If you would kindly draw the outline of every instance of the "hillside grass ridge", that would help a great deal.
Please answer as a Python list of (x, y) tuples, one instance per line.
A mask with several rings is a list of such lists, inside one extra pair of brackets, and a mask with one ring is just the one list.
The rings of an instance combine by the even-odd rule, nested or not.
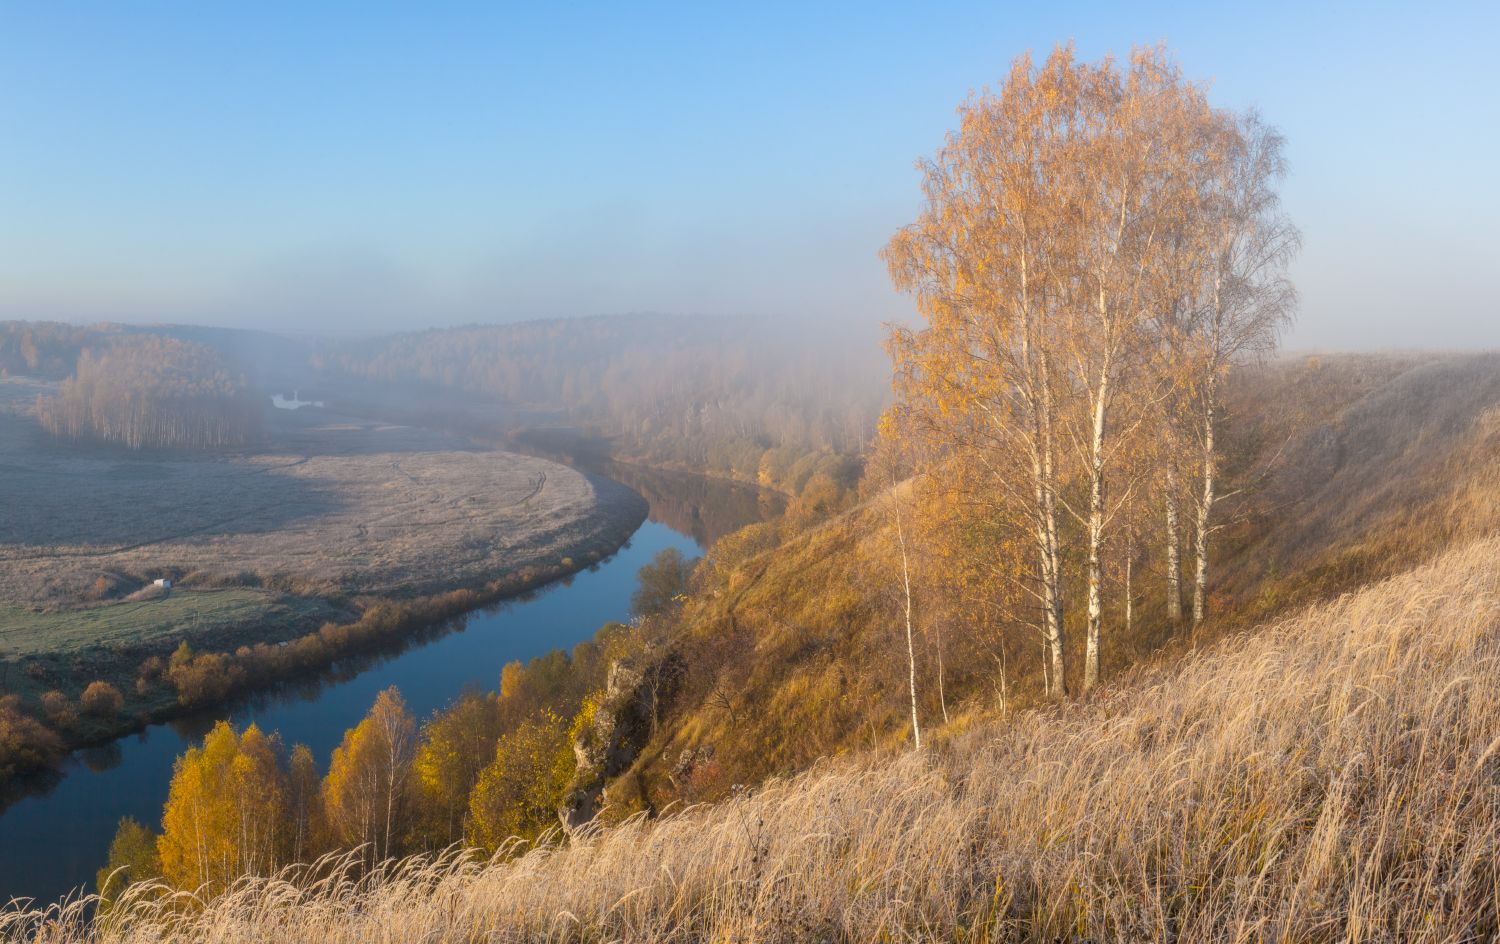
[(305, 871), (243, 881), (223, 897), (183, 911), (137, 885), (104, 922), (88, 923), (86, 901), (0, 916), (0, 939), (37, 942), (236, 941), (711, 941), (1398, 940), (1459, 941), (1493, 939), (1500, 886), (1500, 537), (1451, 551), (1426, 566), (1165, 665), (1139, 669), (1127, 684), (1085, 702), (1023, 713), (960, 735), (936, 750), (836, 761), (717, 805), (692, 808), (655, 821), (637, 820), (577, 841), (483, 864), (460, 854), (408, 860), (356, 881), (348, 871), (310, 883)]

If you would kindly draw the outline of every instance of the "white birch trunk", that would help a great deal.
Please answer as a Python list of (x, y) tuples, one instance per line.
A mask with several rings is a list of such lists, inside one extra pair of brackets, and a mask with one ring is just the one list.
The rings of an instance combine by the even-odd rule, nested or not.
[(1068, 694), (1064, 657), (1065, 646), (1062, 601), (1060, 546), (1057, 523), (1057, 501), (1054, 477), (1050, 379), (1046, 378), (1044, 365), (1043, 389), (1035, 432), (1036, 454), (1033, 459), (1033, 474), (1038, 519), (1036, 523), (1044, 614), (1044, 644), (1050, 660), (1050, 672), (1044, 670), (1047, 694)]
[(893, 486), (891, 499), (895, 504), (895, 518), (902, 565), (902, 574), (905, 599), (905, 624), (909, 666), (909, 685), (911, 718), (915, 749), (921, 751), (921, 738), (918, 711), (912, 617), (912, 597), (910, 583), (908, 558), (899, 500)]
[(1206, 594), (1208, 571), (1209, 538), (1212, 508), (1215, 500), (1216, 472), (1215, 441), (1215, 391), (1210, 383), (1204, 411), (1202, 468), (1203, 484), (1203, 493), (1197, 510), (1194, 545), (1196, 561), (1195, 565), (1193, 605), (1193, 621), (1195, 626), (1201, 623), (1206, 615)]
[(949, 721), (949, 717), (946, 704), (944, 677), (945, 672), (944, 667), (943, 638), (940, 620), (936, 624), (937, 631), (936, 646), (937, 674), (937, 681), (941, 712), (945, 726)]
[(1090, 459), (1090, 492), (1088, 521), (1087, 624), (1084, 688), (1088, 691), (1098, 683), (1100, 675), (1100, 634), (1102, 618), (1102, 565), (1101, 556), (1104, 525), (1104, 489), (1103, 458), (1108, 382), (1107, 373), (1102, 377), (1094, 406)]
[(1182, 611), (1179, 510), (1175, 469), (1169, 463), (1166, 475), (1166, 536), (1167, 618), (1174, 624), (1181, 622)]

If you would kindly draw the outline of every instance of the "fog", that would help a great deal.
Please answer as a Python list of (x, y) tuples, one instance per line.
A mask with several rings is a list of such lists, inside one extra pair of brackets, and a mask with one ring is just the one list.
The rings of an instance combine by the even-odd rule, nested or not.
[(368, 8), (355, 11), (6, 7), (0, 24), (0, 312), (0, 318), (195, 323), (343, 335), (457, 324), (638, 311), (775, 317), (845, 326), (871, 338), (878, 323), (912, 316), (911, 303), (893, 292), (878, 253), (894, 229), (915, 217), (921, 197), (913, 162), (936, 149), (968, 90), (999, 81), (1013, 56), (1073, 38), (1086, 58), (1163, 40), (1221, 105), (1259, 108), (1290, 140), (1286, 206), (1306, 236), (1294, 273), (1303, 301), (1290, 347), (1328, 349), (1500, 346), (1500, 311), (1488, 283), (1500, 197), (1489, 182), (1499, 120), (1487, 43), (1499, 25), (1493, 5), (1320, 9), (1261, 4), (1254, 17), (1232, 11), (1074, 6), (1022, 11), (988, 3), (931, 10), (769, 6), (717, 16), (692, 7), (579, 8), (563, 12), (468, 11), (443, 17)]

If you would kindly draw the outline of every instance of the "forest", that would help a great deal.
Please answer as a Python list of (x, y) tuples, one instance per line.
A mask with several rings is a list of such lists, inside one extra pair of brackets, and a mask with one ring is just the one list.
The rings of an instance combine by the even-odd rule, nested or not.
[(55, 437), (71, 440), (92, 440), (122, 445), (131, 449), (161, 448), (222, 448), (243, 446), (256, 440), (260, 431), (262, 408), (243, 377), (209, 347), (162, 336), (144, 335), (120, 338), (100, 349), (86, 348), (78, 356), (74, 373), (62, 382), (56, 394), (38, 398), (37, 415), (43, 428)]
[(101, 341), (102, 335), (99, 329), (51, 322), (0, 321), (0, 376), (19, 374), (60, 380), (73, 373), (78, 357), (84, 349)]

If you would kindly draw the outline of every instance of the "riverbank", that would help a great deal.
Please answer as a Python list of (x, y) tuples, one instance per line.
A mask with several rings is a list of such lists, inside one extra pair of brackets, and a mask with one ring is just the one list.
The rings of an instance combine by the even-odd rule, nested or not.
[(0, 523), (0, 780), (54, 764), (71, 749), (105, 743), (132, 730), (321, 668), (338, 659), (480, 606), (525, 593), (596, 563), (615, 551), (644, 520), (648, 504), (620, 483), (530, 456), (477, 448), (449, 434), (317, 411), (275, 411), (273, 440), (254, 453), (132, 452), (104, 447), (59, 446), (40, 434), (26, 406), (36, 387), (11, 380), (0, 397), (0, 462), (7, 471), (8, 513)]
[[(338, 660), (380, 648), (485, 607), (529, 594), (590, 568), (617, 552), (647, 518), (647, 500), (608, 479), (591, 476), (597, 487), (623, 493), (601, 507), (609, 510), (586, 541), (558, 560), (526, 564), (495, 579), (468, 583), (437, 593), (408, 597), (368, 597), (353, 620), (309, 624), (305, 632), (233, 646), (235, 635), (197, 634), (191, 644), (183, 638), (173, 650), (142, 648), (123, 652), (113, 671), (102, 665), (86, 673), (95, 680), (131, 673), (143, 655), (148, 668), (138, 677), (130, 710), (108, 717), (76, 715), (68, 724), (51, 727), (60, 740), (36, 758), (41, 761), (10, 771), (11, 778), (52, 768), (72, 751), (106, 744), (152, 725), (214, 707), (259, 690), (290, 683), (325, 670)], [(6, 779), (0, 779), (0, 806), (6, 802)]]
[(612, 556), (541, 588), (401, 637), (397, 643), (340, 658), (326, 670), (249, 694), (217, 707), (179, 714), (166, 724), (151, 724), (138, 733), (70, 756), (57, 773), (29, 780), (26, 792), (0, 813), (0, 902), (16, 894), (51, 901), (75, 887), (91, 884), (120, 818), (128, 815), (151, 827), (159, 821), (175, 758), (199, 742), (218, 720), (227, 720), (238, 728), (254, 723), (265, 731), (279, 731), (286, 745), (305, 744), (324, 762), (347, 730), (360, 721), (381, 689), (397, 685), (414, 717), (425, 720), (468, 689), (494, 690), (506, 662), (536, 659), (592, 639), (602, 625), (628, 619), (638, 571), (662, 550), (674, 549), (690, 558), (703, 552), (693, 539), (649, 520)]

